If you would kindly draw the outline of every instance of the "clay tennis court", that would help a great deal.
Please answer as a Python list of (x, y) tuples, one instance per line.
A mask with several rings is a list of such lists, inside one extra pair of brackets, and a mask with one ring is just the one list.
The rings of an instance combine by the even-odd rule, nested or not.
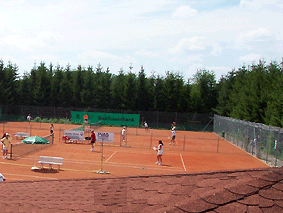
[[(76, 125), (64, 124), (54, 124), (54, 144), (46, 148), (27, 155), (9, 160), (0, 158), (0, 172), (5, 176), (7, 181), (26, 180), (60, 179), (77, 178), (95, 178), (108, 177), (145, 175), (164, 174), (173, 174), (211, 171), (258, 168), (266, 168), (268, 165), (228, 142), (219, 137), (213, 133), (181, 131), (177, 131), (176, 146), (169, 145), (171, 133), (170, 130), (155, 130), (151, 129), (147, 131), (141, 128), (127, 128), (127, 139), (125, 143), (120, 141), (120, 135), (121, 127), (99, 127), (94, 131), (105, 132), (112, 132), (115, 134), (114, 139), (114, 143), (104, 143), (103, 150), (104, 161), (102, 165), (102, 147), (99, 141), (95, 147), (94, 152), (90, 152), (91, 146), (86, 142), (82, 143), (66, 143), (61, 139), (65, 130), (80, 127)], [(32, 136), (45, 136), (49, 134), (49, 128), (50, 124), (46, 123), (8, 122), (1, 126), (3, 133), (8, 132), (13, 138), (13, 144), (22, 141), (12, 136), (18, 132), (28, 132)], [(52, 170), (47, 169), (49, 165), (45, 165), (45, 169), (32, 172), (31, 167), (35, 166), (40, 167), (38, 163), (40, 156), (63, 157), (64, 161), (59, 172), (55, 165)], [(158, 145), (158, 140), (162, 140), (164, 144), (163, 166), (156, 165), (156, 152), (151, 148)], [(101, 174), (96, 172), (101, 170), (109, 172), (109, 174)], [(84, 134), (87, 136), (88, 132)]]

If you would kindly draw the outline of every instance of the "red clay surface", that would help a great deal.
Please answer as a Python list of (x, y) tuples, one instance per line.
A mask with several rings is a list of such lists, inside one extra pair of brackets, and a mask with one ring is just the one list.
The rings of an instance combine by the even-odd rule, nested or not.
[[(90, 152), (91, 146), (84, 141), (84, 145), (78, 144), (67, 144), (61, 139), (65, 130), (78, 127), (78, 125), (54, 124), (55, 129), (54, 133), (55, 137), (54, 145), (47, 148), (22, 157), (10, 160), (0, 158), (0, 172), (5, 176), (7, 181), (22, 180), (38, 180), (78, 178), (94, 178), (116, 176), (127, 176), (161, 174), (174, 174), (198, 172), (240, 169), (265, 168), (269, 166), (251, 155), (219, 137), (213, 133), (194, 132), (184, 131), (177, 131), (177, 142), (176, 146), (169, 145), (171, 132), (168, 130), (153, 130), (145, 131), (144, 129), (132, 128), (127, 128), (127, 143), (121, 143), (120, 132), (122, 128), (114, 127), (100, 127), (94, 131), (115, 132), (114, 143), (104, 143), (103, 150), (104, 160), (102, 165), (101, 161), (102, 155), (100, 142), (98, 142), (94, 152)], [(49, 128), (50, 124), (44, 123), (31, 123), (30, 125), (26, 122), (9, 122), (4, 124), (0, 124), (3, 133), (8, 132), (13, 138), (13, 143), (20, 142), (20, 139), (17, 140), (12, 136), (18, 132), (27, 132), (31, 135), (45, 136), (49, 134)], [(31, 167), (35, 166), (40, 167), (38, 163), (39, 156), (44, 156), (63, 157), (64, 161), (59, 172), (56, 165), (53, 170), (44, 169), (32, 172)], [(156, 152), (151, 147), (158, 145), (158, 140), (162, 140), (164, 144), (163, 166), (156, 165)], [(111, 174), (100, 174), (99, 171), (106, 171)], [(86, 131), (84, 136), (88, 136), (89, 131)], [(46, 164), (44, 168), (49, 168)]]

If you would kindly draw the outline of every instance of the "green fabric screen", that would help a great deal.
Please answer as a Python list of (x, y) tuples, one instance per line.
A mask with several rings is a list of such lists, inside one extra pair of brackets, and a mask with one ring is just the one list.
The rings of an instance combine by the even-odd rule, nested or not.
[(139, 114), (131, 114), (111, 113), (106, 113), (90, 112), (86, 112), (72, 111), (71, 114), (71, 121), (75, 123), (83, 123), (84, 121), (84, 116), (88, 114), (88, 123), (94, 124), (99, 122), (99, 123), (107, 125), (115, 125), (124, 126), (122, 125), (129, 126), (139, 126), (140, 116)]

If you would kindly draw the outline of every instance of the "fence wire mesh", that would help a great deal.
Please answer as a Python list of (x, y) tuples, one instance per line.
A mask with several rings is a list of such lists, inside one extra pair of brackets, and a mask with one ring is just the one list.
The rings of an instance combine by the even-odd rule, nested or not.
[(58, 107), (30, 106), (18, 105), (19, 106), (5, 105), (0, 105), (0, 121), (27, 121), (27, 115), (31, 114), (33, 120), (37, 117), (44, 119), (58, 119), (62, 118), (71, 120), (71, 111), (92, 112), (112, 113), (129, 114), (140, 114), (140, 121), (139, 126), (141, 127), (146, 120), (150, 128), (159, 129), (170, 129), (172, 123), (174, 120), (177, 124), (178, 130), (195, 131), (200, 131), (213, 132), (213, 114), (186, 113), (174, 112), (145, 111), (124, 110), (112, 109), (80, 108), (68, 107), (70, 108)]
[(214, 132), (220, 136), (224, 137), (228, 141), (232, 143), (260, 159), (264, 161), (271, 166), (283, 166), (283, 133), (282, 129), (277, 127), (269, 126), (259, 123), (250, 122), (232, 118), (214, 115)]

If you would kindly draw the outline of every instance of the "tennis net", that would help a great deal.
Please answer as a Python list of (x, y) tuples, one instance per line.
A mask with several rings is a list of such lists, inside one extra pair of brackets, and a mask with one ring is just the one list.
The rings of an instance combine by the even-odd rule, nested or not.
[(84, 131), (85, 128), (84, 125), (77, 128), (71, 129), (69, 130), (73, 131)]
[(53, 136), (51, 135), (47, 135), (49, 136), (42, 137), (49, 141), (49, 143), (43, 144), (37, 144), (35, 143), (31, 144), (27, 144), (22, 142), (13, 144), (11, 144), (10, 157), (10, 159), (22, 157), (26, 155), (31, 154), (37, 151), (48, 147), (52, 145), (53, 145)]

